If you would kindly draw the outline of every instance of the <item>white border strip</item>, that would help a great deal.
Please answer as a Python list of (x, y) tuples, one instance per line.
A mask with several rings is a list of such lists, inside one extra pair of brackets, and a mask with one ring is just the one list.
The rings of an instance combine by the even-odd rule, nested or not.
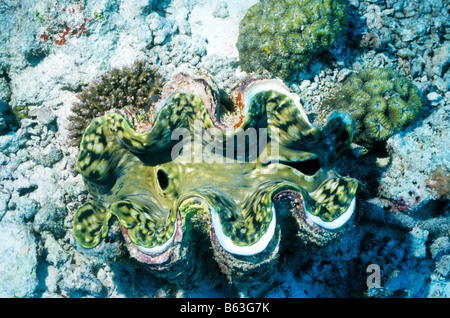
[(300, 112), (304, 120), (310, 125), (312, 125), (309, 121), (309, 119), (305, 111), (300, 102), (298, 95), (291, 93), (289, 89), (281, 80), (277, 79), (267, 79), (265, 80), (258, 80), (249, 84), (249, 86), (244, 90), (242, 103), (244, 104), (244, 117), (248, 114), (248, 110), (251, 102), (255, 95), (261, 92), (269, 91), (270, 90), (274, 90), (282, 94), (287, 96), (293, 100), (296, 106)]
[(306, 207), (306, 204), (303, 204), (306, 217), (311, 220), (314, 224), (318, 225), (328, 230), (334, 230), (339, 228), (343, 226), (352, 217), (355, 207), (356, 197), (354, 197), (350, 205), (346, 211), (339, 217), (335, 220), (330, 222), (323, 221), (320, 217), (314, 215), (309, 212)]
[(235, 245), (229, 237), (224, 234), (217, 211), (211, 206), (209, 206), (211, 213), (211, 221), (213, 225), (215, 233), (219, 242), (223, 249), (232, 254), (247, 256), (253, 255), (261, 252), (267, 247), (274, 235), (276, 226), (276, 215), (274, 206), (272, 203), (272, 219), (268, 227), (266, 232), (257, 242), (252, 245), (248, 246), (241, 246)]
[(158, 245), (154, 247), (150, 248), (143, 247), (136, 244), (137, 248), (142, 252), (148, 255), (153, 256), (157, 256), (161, 254), (167, 250), (173, 242), (177, 231), (177, 219), (175, 222), (174, 231), (170, 239), (167, 241), (162, 245)]

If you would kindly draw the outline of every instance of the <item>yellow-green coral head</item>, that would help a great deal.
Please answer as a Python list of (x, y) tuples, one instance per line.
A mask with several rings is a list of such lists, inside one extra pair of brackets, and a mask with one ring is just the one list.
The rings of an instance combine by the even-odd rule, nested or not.
[(239, 53), (241, 67), (248, 72), (256, 72), (264, 69), (279, 77), (289, 78), (308, 64), (314, 56), (330, 47), (338, 37), (346, 25), (347, 17), (345, 1), (341, 0), (322, 0), (318, 1), (300, 0), (262, 0), (250, 8), (240, 23), (237, 46)]
[(418, 117), (422, 108), (423, 103), (421, 94), (417, 87), (409, 80), (395, 71), (384, 68), (374, 68), (370, 69), (364, 69), (357, 73), (352, 74), (344, 83), (341, 89), (333, 100), (329, 100), (325, 102), (333, 108), (342, 110), (348, 112), (355, 121), (356, 129), (355, 142), (359, 143), (369, 148), (376, 142), (384, 141), (400, 130), (404, 127), (414, 122)]

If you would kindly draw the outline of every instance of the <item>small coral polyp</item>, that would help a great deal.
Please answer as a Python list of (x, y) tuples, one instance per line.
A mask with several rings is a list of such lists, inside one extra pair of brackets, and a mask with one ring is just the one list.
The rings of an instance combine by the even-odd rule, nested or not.
[(383, 68), (374, 68), (370, 69), (364, 69), (357, 73), (352, 74), (344, 83), (341, 89), (336, 95), (334, 99), (324, 102), (333, 108), (348, 112), (354, 120), (356, 128), (355, 142), (359, 143), (369, 148), (376, 142), (384, 141), (400, 130), (404, 127), (414, 122), (420, 114), (422, 108), (423, 102), (420, 92), (416, 86), (405, 77), (392, 70)]
[[(156, 108), (159, 112), (149, 131), (139, 132), (120, 114), (111, 112), (92, 121), (84, 133), (77, 161), (78, 168), (93, 199), (80, 208), (74, 218), (74, 236), (83, 247), (94, 248), (108, 235), (109, 220), (113, 216), (119, 220), (131, 255), (167, 278), (180, 279), (180, 271), (190, 273), (192, 263), (199, 253), (194, 247), (199, 236), (210, 242), (214, 257), (225, 274), (234, 282), (245, 282), (247, 277), (267, 277), (277, 260), (281, 234), (278, 212), (275, 207), (276, 196), (284, 191), (296, 193), (301, 199), (302, 209), (291, 220), (297, 220), (303, 233), (311, 231), (315, 241), (323, 242), (332, 238), (350, 223), (355, 213), (355, 199), (358, 183), (355, 179), (341, 176), (333, 169), (339, 154), (352, 143), (353, 135), (353, 121), (347, 113), (334, 112), (322, 129), (311, 125), (296, 95), (290, 93), (282, 81), (270, 79), (248, 81), (236, 92), (242, 104), (243, 119), (237, 128), (219, 129), (215, 114), (220, 102), (214, 85), (206, 79), (176, 76), (174, 83), (168, 83)], [(251, 130), (258, 132), (257, 138), (263, 137), (261, 132), (268, 131), (267, 142), (257, 145), (249, 141), (232, 148), (223, 147)], [(304, 173), (300, 167), (311, 160), (319, 161), (319, 167), (312, 173)], [(211, 149), (198, 157), (186, 155), (185, 145), (190, 145), (190, 149)], [(205, 136), (216, 136), (220, 142), (212, 146), (211, 138), (197, 138), (198, 122)], [(172, 151), (181, 141), (184, 145), (181, 151)], [(259, 147), (255, 157), (250, 156), (253, 147)], [(239, 146), (244, 147), (244, 156), (238, 155)], [(195, 228), (201, 228), (201, 234), (195, 234)]]
[(239, 54), (241, 66), (244, 71), (251, 72), (266, 70), (279, 77), (287, 79), (308, 65), (314, 56), (330, 47), (336, 41), (346, 24), (347, 20), (346, 6), (343, 0), (323, 0), (319, 1), (299, 0), (262, 0), (250, 8), (240, 23), (237, 46)]

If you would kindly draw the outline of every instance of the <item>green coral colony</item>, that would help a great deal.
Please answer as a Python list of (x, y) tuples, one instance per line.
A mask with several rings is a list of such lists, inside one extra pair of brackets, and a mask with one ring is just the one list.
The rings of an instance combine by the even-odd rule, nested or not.
[(239, 30), (239, 36), (237, 44), (242, 70), (249, 72), (267, 70), (277, 77), (288, 78), (306, 66), (314, 56), (329, 48), (336, 40), (342, 31), (347, 21), (346, 5), (344, 0), (275, 0), (262, 0), (250, 8), (240, 23)]
[(419, 115), (422, 108), (423, 102), (420, 92), (416, 86), (405, 77), (392, 70), (384, 68), (374, 68), (370, 69), (364, 69), (357, 73), (352, 74), (344, 83), (341, 89), (334, 99), (324, 102), (334, 109), (340, 109), (349, 113), (354, 120), (356, 129), (355, 142), (362, 144), (369, 147), (375, 142), (384, 141), (403, 128), (416, 120)]
[[(75, 237), (83, 247), (94, 248), (107, 236), (111, 217), (115, 216), (120, 222), (131, 255), (159, 270), (173, 270), (175, 264), (181, 264), (174, 276), (191, 268), (184, 263), (192, 261), (189, 251), (192, 223), (199, 224), (211, 244), (215, 258), (226, 275), (245, 276), (250, 270), (259, 271), (263, 268), (271, 268), (276, 260), (281, 234), (280, 225), (274, 203), (274, 195), (289, 190), (302, 198), (297, 217), (303, 227), (327, 237), (339, 233), (353, 219), (358, 182), (353, 178), (341, 176), (333, 169), (339, 154), (351, 144), (354, 135), (352, 119), (347, 113), (333, 112), (323, 129), (311, 125), (296, 95), (292, 94), (281, 80), (270, 79), (247, 81), (238, 90), (239, 103), (243, 105), (243, 120), (236, 128), (218, 129), (212, 114), (219, 104), (211, 95), (214, 89), (205, 81), (193, 79), (195, 83), (204, 83), (204, 93), (189, 91), (189, 85), (177, 89), (167, 84), (172, 92), (166, 92), (156, 106), (157, 116), (150, 130), (139, 132), (120, 114), (112, 112), (93, 120), (84, 132), (77, 161), (77, 166), (93, 199), (82, 206), (75, 215), (73, 229)], [(250, 142), (236, 143), (242, 135), (252, 131), (257, 131), (258, 147)], [(315, 173), (303, 173), (299, 166), (315, 160), (320, 164)], [(219, 141), (212, 147), (211, 138), (198, 138), (199, 129)], [(266, 144), (261, 142), (266, 131)], [(197, 207), (193, 209), (186, 208), (186, 204)], [(199, 153), (195, 149), (210, 149)], [(208, 108), (204, 101), (212, 101)]]

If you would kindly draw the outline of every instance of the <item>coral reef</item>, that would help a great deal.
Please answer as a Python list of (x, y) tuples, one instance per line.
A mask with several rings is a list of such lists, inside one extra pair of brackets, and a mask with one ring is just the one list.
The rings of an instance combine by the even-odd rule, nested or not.
[(356, 128), (355, 142), (370, 148), (375, 142), (384, 141), (400, 130), (404, 127), (414, 122), (418, 117), (421, 111), (423, 104), (421, 94), (417, 87), (405, 77), (400, 75), (395, 71), (383, 68), (373, 68), (371, 69), (364, 69), (349, 76), (343, 84), (342, 88), (333, 99), (324, 102), (325, 107), (347, 111), (354, 120)]
[(310, 63), (311, 59), (319, 53), (329, 48), (339, 36), (345, 26), (347, 17), (345, 1), (338, 0), (328, 1), (285, 0), (269, 1), (263, 0), (249, 9), (240, 24), (237, 46), (242, 69), (248, 72), (260, 71), (265, 69), (277, 76), (284, 78), (290, 77)]
[(68, 117), (71, 122), (69, 126), (70, 132), (69, 138), (72, 144), (79, 144), (82, 135), (85, 129), (91, 121), (95, 118), (103, 116), (106, 112), (125, 108), (132, 113), (139, 111), (148, 111), (151, 107), (159, 98), (162, 87), (162, 82), (156, 71), (144, 60), (140, 60), (131, 65), (121, 68), (113, 68), (87, 86), (83, 88), (82, 92), (77, 96), (79, 100), (72, 108), (73, 115)]
[[(295, 190), (275, 194), (273, 201), (281, 234), (275, 262), (267, 262), (267, 275), (258, 279), (235, 275), (237, 282), (231, 285), (224, 274), (238, 273), (231, 268), (219, 265), (233, 259), (224, 254), (215, 254), (203, 219), (193, 217), (208, 215), (209, 205), (194, 198), (180, 207), (180, 214), (188, 215), (179, 252), (193, 252), (184, 255), (192, 260), (185, 266), (166, 268), (150, 261), (127, 237), (118, 220), (112, 216), (107, 237), (93, 249), (82, 248), (73, 235), (73, 220), (79, 208), (91, 198), (80, 174), (74, 173), (79, 148), (67, 146), (71, 111), (83, 86), (98, 79), (110, 68), (121, 68), (143, 58), (157, 67), (165, 82), (178, 73), (207, 75), (216, 83), (212, 100), (195, 88), (193, 79), (177, 92), (199, 95), (217, 127), (229, 131), (243, 119), (240, 106), (231, 114), (210, 111), (227, 96), (238, 106), (239, 97), (231, 94), (249, 75), (239, 67), (239, 53), (236, 47), (240, 22), (248, 9), (260, 0), (154, 0), (82, 0), (84, 11), (79, 10), (74, 0), (41, 0), (1, 0), (0, 8), (0, 294), (4, 297), (64, 298), (68, 297), (149, 298), (205, 298), (201, 302), (207, 305), (209, 297), (320, 298), (351, 297), (431, 297), (450, 298), (449, 256), (450, 205), (448, 199), (450, 108), (450, 14), (448, 0), (346, 0), (348, 26), (328, 50), (318, 55), (288, 83), (290, 91), (298, 95), (312, 125), (323, 127), (329, 114), (320, 106), (351, 74), (367, 68), (388, 68), (405, 75), (422, 93), (424, 104), (418, 120), (378, 145), (362, 157), (356, 157), (354, 151), (343, 151), (334, 169), (341, 175), (348, 175), (362, 181), (357, 206), (363, 213), (356, 226), (323, 235), (304, 220), (301, 196)], [(74, 30), (85, 18), (92, 19), (85, 26), (87, 33), (67, 34), (65, 45), (56, 45), (53, 40), (40, 38), (49, 26), (54, 26), (52, 37), (60, 41), (66, 26)], [(379, 267), (379, 285), (368, 287), (369, 277), (375, 277), (366, 269)], [(193, 276), (191, 286), (174, 284), (179, 273)], [(130, 121), (143, 113), (122, 109), (117, 111)], [(19, 122), (15, 123), (12, 108), (29, 113)], [(247, 281), (259, 282), (247, 292), (237, 286)], [(162, 302), (164, 313), (179, 312), (179, 306), (167, 306)], [(134, 121), (132, 127), (142, 132), (147, 128)], [(43, 24), (35, 12), (45, 19), (48, 14), (52, 20)], [(74, 13), (61, 10), (70, 6), (78, 10)], [(156, 308), (161, 302), (153, 300)]]
[[(322, 238), (322, 244), (331, 239), (326, 232), (342, 230), (353, 219), (358, 183), (355, 179), (338, 175), (333, 169), (338, 156), (351, 143), (353, 136), (353, 122), (347, 114), (337, 112), (331, 115), (326, 125), (321, 129), (311, 125), (297, 99), (280, 80), (249, 80), (238, 89), (244, 118), (233, 130), (217, 129), (206, 107), (199, 96), (182, 90), (189, 81), (175, 77), (175, 85), (165, 85), (172, 89), (156, 106), (159, 111), (151, 129), (140, 134), (118, 113), (110, 113), (93, 121), (87, 128), (83, 136), (76, 164), (94, 198), (81, 207), (74, 218), (73, 234), (84, 248), (96, 247), (107, 236), (109, 220), (113, 215), (118, 218), (129, 240), (141, 253), (146, 254), (146, 263), (167, 267), (172, 271), (173, 263), (192, 261), (188, 251), (190, 243), (185, 229), (190, 226), (189, 218), (178, 209), (186, 199), (195, 198), (206, 203), (206, 208), (199, 210), (195, 218), (201, 222), (212, 243), (214, 254), (222, 270), (232, 282), (248, 288), (255, 286), (254, 276), (268, 277), (276, 259), (281, 234), (272, 198), (280, 192), (290, 190), (298, 193), (303, 231), (306, 227), (312, 232), (318, 232), (316, 239)], [(192, 83), (201, 82), (210, 101), (214, 99), (207, 81), (193, 78)], [(174, 145), (174, 135), (180, 137), (180, 129), (184, 140)], [(315, 170), (308, 168), (312, 161), (317, 162)], [(218, 104), (210, 103), (211, 108), (217, 108)]]

